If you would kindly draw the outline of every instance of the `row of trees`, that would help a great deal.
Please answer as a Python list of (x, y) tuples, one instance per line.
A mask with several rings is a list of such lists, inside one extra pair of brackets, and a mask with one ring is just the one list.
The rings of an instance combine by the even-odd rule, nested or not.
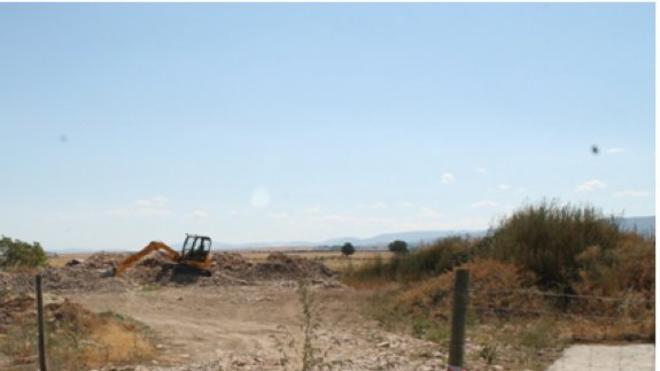
[[(401, 254), (401, 255), (409, 253), (408, 246), (406, 242), (401, 240), (396, 240), (388, 244), (388, 250), (398, 255)], [(350, 242), (346, 242), (341, 248), (341, 251), (344, 256), (349, 256), (355, 253), (356, 249)]]

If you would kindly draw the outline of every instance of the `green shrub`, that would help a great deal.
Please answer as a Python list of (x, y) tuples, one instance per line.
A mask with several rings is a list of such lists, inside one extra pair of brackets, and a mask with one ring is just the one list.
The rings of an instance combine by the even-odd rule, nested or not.
[(538, 278), (537, 284), (544, 288), (555, 288), (566, 289), (579, 279), (580, 264), (578, 256), (591, 246), (596, 246), (604, 252), (616, 247), (622, 234), (613, 219), (604, 217), (601, 212), (592, 207), (578, 207), (570, 205), (561, 206), (554, 202), (544, 202), (538, 205), (524, 207), (502, 222), (480, 252), (490, 254), (499, 259), (511, 261), (535, 273)]
[(36, 267), (44, 265), (47, 260), (46, 254), (40, 244), (37, 241), (31, 244), (17, 239), (13, 240), (8, 237), (3, 236), (0, 240), (0, 267), (4, 268), (15, 267)]

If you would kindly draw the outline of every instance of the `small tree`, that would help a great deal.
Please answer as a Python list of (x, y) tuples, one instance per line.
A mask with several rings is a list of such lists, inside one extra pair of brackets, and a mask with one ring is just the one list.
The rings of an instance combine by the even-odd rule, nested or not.
[(348, 257), (349, 256), (355, 253), (355, 249), (353, 245), (349, 242), (347, 242), (342, 246), (341, 250), (343, 255)]
[(400, 255), (408, 253), (408, 247), (406, 242), (401, 240), (396, 240), (391, 242), (388, 246), (389, 251), (390, 251), (396, 254)]
[(31, 244), (17, 239), (13, 240), (8, 237), (3, 236), (0, 240), (0, 267), (35, 267), (44, 265), (47, 261), (47, 257), (41, 245), (37, 242)]

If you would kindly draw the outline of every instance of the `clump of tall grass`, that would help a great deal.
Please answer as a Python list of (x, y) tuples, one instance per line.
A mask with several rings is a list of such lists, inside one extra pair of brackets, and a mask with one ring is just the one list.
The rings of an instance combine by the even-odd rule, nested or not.
[(538, 279), (537, 283), (541, 288), (566, 289), (579, 279), (580, 262), (578, 258), (589, 246), (596, 246), (603, 251), (613, 250), (621, 240), (622, 234), (613, 218), (606, 217), (597, 209), (587, 206), (560, 205), (556, 202), (543, 202), (537, 205), (526, 206), (502, 221), (489, 238), (482, 252), (503, 261), (510, 261), (535, 273)]

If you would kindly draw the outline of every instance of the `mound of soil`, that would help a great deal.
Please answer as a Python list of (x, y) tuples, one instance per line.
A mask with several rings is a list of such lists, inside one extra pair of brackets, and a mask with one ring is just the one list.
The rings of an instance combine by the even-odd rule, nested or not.
[[(98, 315), (84, 308), (79, 304), (65, 300), (61, 302), (55, 302), (44, 305), (44, 314), (46, 322), (54, 324), (56, 327), (61, 322), (66, 322), (75, 323), (80, 328), (90, 328), (94, 322), (99, 322)], [(0, 333), (5, 333), (8, 327), (19, 322), (23, 319), (28, 319), (34, 323), (36, 316), (36, 299), (28, 295), (5, 295), (0, 298)]]
[(213, 259), (215, 263), (213, 269), (216, 271), (221, 271), (234, 272), (239, 274), (243, 274), (250, 271), (255, 265), (243, 258), (243, 256), (237, 253), (223, 252), (221, 253), (217, 253), (213, 255)]
[[(121, 292), (132, 286), (195, 284), (205, 286), (238, 285), (252, 285), (272, 281), (293, 281), (303, 279), (324, 284), (334, 279), (335, 273), (322, 263), (295, 256), (289, 256), (282, 253), (272, 253), (264, 262), (252, 263), (237, 253), (222, 252), (212, 255), (213, 262), (206, 275), (187, 267), (173, 262), (162, 254), (156, 253), (146, 257), (117, 277), (111, 275), (112, 270), (127, 254), (113, 254), (102, 252), (92, 255), (88, 259), (72, 261), (61, 268), (48, 267), (42, 271), (44, 291), (56, 293), (81, 291), (112, 292)], [(34, 293), (34, 272), (0, 272), (0, 292), (5, 291), (17, 294)]]
[(296, 256), (291, 256), (281, 253), (273, 253), (267, 257), (266, 262), (256, 265), (255, 270), (256, 275), (262, 279), (300, 279), (304, 278), (313, 279), (325, 279), (333, 277), (335, 273), (322, 263)]
[(34, 298), (30, 297), (26, 295), (16, 296), (2, 295), (4, 296), (0, 296), (0, 334), (7, 332), (8, 326), (12, 324), (25, 313), (31, 310), (34, 311), (36, 307)]
[[(110, 254), (101, 252), (92, 255), (87, 259), (66, 265), (60, 268), (48, 267), (41, 271), (44, 291), (58, 293), (65, 291), (89, 291), (112, 292), (120, 292), (126, 289), (127, 285), (126, 281), (110, 277), (109, 273), (114, 265), (126, 256), (119, 254)], [(0, 272), (0, 292), (4, 291), (15, 294), (34, 294), (34, 285), (36, 270), (33, 271)]]
[(274, 253), (268, 256), (265, 262), (254, 263), (246, 260), (243, 256), (237, 253), (222, 252), (212, 255), (213, 262), (206, 275), (181, 265), (175, 264), (163, 256), (157, 254), (140, 262), (134, 267), (126, 271), (125, 277), (132, 281), (141, 285), (197, 284), (202, 286), (219, 285), (252, 285), (267, 281), (287, 281), (303, 279), (308, 279), (316, 283), (320, 283), (333, 279), (336, 274), (331, 270), (321, 263), (298, 257), (290, 256), (280, 253)]
[(47, 268), (42, 272), (43, 278), (44, 289), (58, 292), (68, 290), (116, 292), (123, 291), (126, 287), (126, 283), (109, 276), (113, 266), (123, 259), (126, 255), (101, 252), (92, 255), (83, 261), (81, 261), (77, 264), (68, 264), (64, 267), (60, 268)]

